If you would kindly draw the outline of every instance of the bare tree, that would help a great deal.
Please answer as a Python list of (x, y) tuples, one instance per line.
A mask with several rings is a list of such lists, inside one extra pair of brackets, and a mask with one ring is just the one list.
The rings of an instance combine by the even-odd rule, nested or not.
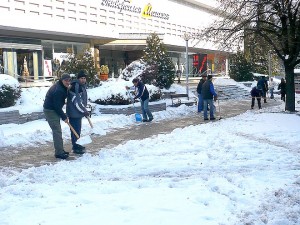
[(245, 36), (250, 35), (257, 35), (264, 39), (267, 42), (282, 61), (285, 68), (285, 74), (287, 86), (286, 101), (286, 110), (293, 112), (295, 109), (295, 96), (294, 73), (295, 66), (300, 63), (299, 55), (300, 51), (300, 0), (217, 0), (220, 4), (218, 15), (220, 19), (216, 20), (211, 26), (205, 29), (203, 33), (199, 34), (201, 36), (222, 44), (222, 48), (230, 48), (234, 44), (244, 40)]

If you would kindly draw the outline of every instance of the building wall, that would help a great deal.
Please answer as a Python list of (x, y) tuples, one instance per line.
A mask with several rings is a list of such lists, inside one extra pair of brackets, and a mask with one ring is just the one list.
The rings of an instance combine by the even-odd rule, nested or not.
[[(0, 40), (0, 48), (3, 48), (3, 56), (13, 56), (10, 62), (4, 59), (4, 72), (10, 70), (9, 74), (16, 76), (23, 75), (21, 66), (23, 58), (27, 54), (35, 72), (29, 76), (39, 77), (44, 76), (44, 60), (55, 60), (55, 54), (66, 54), (66, 50), (56, 51), (59, 45), (65, 46), (70, 45), (73, 50), (77, 42), (81, 46), (88, 45), (92, 48), (97, 47), (100, 51), (98, 64), (102, 60), (107, 64), (111, 65), (111, 71), (117, 72), (126, 65), (124, 58), (110, 59), (110, 55), (130, 54), (133, 50), (141, 50), (140, 46), (145, 45), (145, 41), (140, 45), (124, 50), (127, 46), (134, 45), (123, 38), (124, 34), (148, 34), (154, 32), (162, 34), (164, 42), (172, 52), (177, 52), (179, 56), (173, 59), (174, 63), (183, 63), (184, 59), (181, 53), (185, 51), (185, 42), (181, 36), (185, 33), (197, 33), (214, 19), (213, 13), (214, 9), (214, 1), (207, 2), (202, 0), (83, 0), (0, 0), (0, 36), (4, 36), (5, 41)], [(190, 40), (189, 53), (197, 53), (203, 51), (214, 51), (218, 48), (209, 42)], [(25, 47), (26, 39), (37, 40), (41, 42), (35, 45), (31, 43)], [(10, 43), (10, 37), (16, 37), (20, 39), (18, 45)], [(105, 55), (101, 53), (101, 47), (111, 52)], [(112, 50), (119, 50), (118, 54)], [(56, 67), (53, 63), (52, 69)], [(30, 49), (28, 53), (26, 49)]]
[[(13, 19), (1, 19), (0, 26), (5, 27), (15, 28), (19, 30), (26, 29), (37, 31), (58, 32), (99, 37), (117, 37), (117, 33), (132, 32), (159, 32), (174, 36), (181, 36), (183, 32), (197, 32), (213, 18), (212, 15), (207, 12), (192, 8), (183, 1), (175, 1), (164, 0), (160, 1), (154, 0), (121, 0), (42, 0), (2, 0), (0, 3), (0, 16)], [(150, 2), (153, 11), (168, 16), (163, 18), (151, 16), (144, 16), (137, 12), (141, 9), (142, 13)], [(122, 4), (117, 5), (112, 3), (121, 3), (125, 6), (135, 8), (136, 12), (118, 9)]]

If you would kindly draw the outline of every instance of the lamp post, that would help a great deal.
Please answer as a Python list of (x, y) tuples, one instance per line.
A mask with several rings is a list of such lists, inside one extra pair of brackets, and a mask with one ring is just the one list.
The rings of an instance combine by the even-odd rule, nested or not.
[(189, 69), (188, 54), (188, 42), (191, 38), (191, 35), (190, 34), (185, 32), (183, 36), (183, 38), (186, 42), (186, 90), (188, 98), (189, 100)]

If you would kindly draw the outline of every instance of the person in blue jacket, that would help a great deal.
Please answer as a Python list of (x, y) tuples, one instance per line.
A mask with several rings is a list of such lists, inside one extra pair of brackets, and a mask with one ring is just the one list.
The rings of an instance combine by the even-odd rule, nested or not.
[(210, 120), (215, 120), (214, 114), (215, 110), (215, 106), (214, 105), (213, 100), (216, 101), (217, 99), (217, 95), (214, 89), (214, 86), (212, 82), (212, 75), (208, 75), (207, 78), (207, 80), (203, 83), (201, 92), (203, 100), (203, 102), (204, 120), (208, 120), (207, 110), (209, 104), (210, 112)]
[[(80, 136), (81, 132), (82, 120), (83, 117), (88, 117), (89, 113), (86, 107), (87, 106), (87, 102), (88, 96), (87, 98), (86, 83), (86, 77), (87, 75), (85, 71), (81, 70), (78, 74), (77, 76), (77, 80), (72, 81), (71, 84), (68, 94), (66, 112), (69, 118), (69, 121), (79, 136)], [(85, 147), (80, 145), (76, 143), (77, 139), (71, 129), (71, 133), (72, 149), (74, 154), (84, 154), (85, 152)]]
[(62, 135), (62, 131), (60, 121), (60, 119), (67, 123), (69, 121), (67, 116), (62, 109), (65, 103), (67, 96), (68, 88), (70, 84), (71, 78), (69, 74), (62, 74), (61, 79), (52, 86), (51, 86), (46, 95), (43, 106), (43, 111), (46, 119), (52, 131), (53, 137), (53, 141), (55, 152), (55, 157), (57, 158), (64, 159), (68, 158), (69, 153), (64, 150)]
[(150, 110), (149, 109), (149, 91), (148, 91), (146, 86), (137, 78), (133, 78), (132, 82), (135, 88), (135, 92), (137, 93), (134, 98), (134, 100), (138, 98), (140, 98), (141, 107), (143, 116), (143, 122), (150, 122), (153, 120), (153, 116)]
[(259, 109), (261, 109), (261, 101), (262, 91), (257, 88), (257, 86), (254, 86), (251, 91), (250, 93), (251, 93), (252, 100), (251, 105), (251, 109), (253, 109), (255, 104), (255, 99), (257, 99)]
[(260, 76), (262, 77), (258, 80), (257, 84), (257, 88), (261, 91), (262, 95), (263, 100), (264, 98), (264, 103), (267, 103), (266, 98), (266, 94), (268, 90), (268, 83), (264, 76)]

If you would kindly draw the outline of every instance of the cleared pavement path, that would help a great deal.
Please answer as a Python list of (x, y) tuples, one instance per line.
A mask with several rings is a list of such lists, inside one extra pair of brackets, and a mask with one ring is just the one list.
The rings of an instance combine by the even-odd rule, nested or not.
[[(97, 154), (101, 148), (112, 148), (112, 147), (123, 143), (129, 140), (137, 140), (146, 138), (160, 134), (166, 134), (172, 132), (174, 129), (186, 127), (192, 125), (196, 125), (211, 122), (209, 121), (203, 121), (203, 114), (195, 112), (195, 113), (191, 115), (170, 120), (164, 120), (155, 122), (155, 120), (150, 123), (144, 123), (112, 131), (103, 136), (93, 136), (92, 138), (93, 142), (86, 146), (88, 154)], [(3, 151), (0, 151), (0, 168), (14, 168), (21, 169), (53, 163), (60, 161), (61, 160), (54, 157), (54, 151), (51, 143), (48, 145), (39, 145), (34, 147), (19, 149), (10, 149), (8, 148)], [(218, 122), (220, 117), (225, 118), (236, 116), (250, 109), (250, 100), (228, 100), (220, 102), (221, 108), (221, 115), (219, 115), (219, 109), (216, 103), (217, 111), (216, 116), (217, 120), (213, 122)], [(271, 101), (261, 106), (268, 107), (281, 104), (280, 101)], [(65, 143), (66, 152), (71, 149), (70, 143)], [(77, 159), (74, 154), (70, 153), (70, 159), (68, 160)]]

